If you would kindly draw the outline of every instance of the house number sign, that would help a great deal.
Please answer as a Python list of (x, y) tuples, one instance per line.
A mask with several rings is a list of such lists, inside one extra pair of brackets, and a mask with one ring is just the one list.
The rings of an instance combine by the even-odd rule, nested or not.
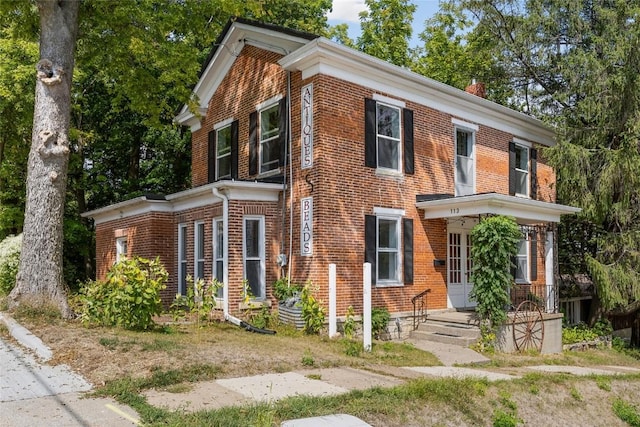
[(302, 102), (301, 117), (301, 132), (302, 138), (301, 151), (301, 168), (305, 169), (313, 167), (313, 84), (308, 85), (303, 87), (301, 95)]
[(313, 197), (307, 197), (302, 199), (301, 200), (301, 256), (313, 256)]

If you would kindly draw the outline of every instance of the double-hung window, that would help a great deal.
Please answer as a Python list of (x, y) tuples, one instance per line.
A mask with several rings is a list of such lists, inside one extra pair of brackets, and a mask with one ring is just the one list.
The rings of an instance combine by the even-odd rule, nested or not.
[(386, 284), (397, 284), (401, 283), (400, 276), (400, 218), (382, 217), (377, 218), (377, 233), (378, 237), (377, 252), (377, 282), (379, 285)]
[(531, 147), (529, 143), (524, 142), (510, 142), (509, 147), (509, 193), (513, 195), (535, 199), (537, 195), (536, 171), (537, 167), (537, 150)]
[(376, 110), (377, 144), (377, 167), (380, 168), (401, 171), (401, 119), (400, 108), (378, 102)]
[[(214, 277), (220, 285), (224, 282), (224, 221), (221, 219), (216, 219), (213, 221), (214, 249)], [(223, 298), (223, 290), (221, 286), (217, 291), (216, 298)]]
[(403, 218), (404, 210), (385, 208), (374, 208), (374, 215), (365, 215), (365, 262), (372, 263), (372, 279), (377, 286), (399, 286), (413, 283), (413, 223), (411, 218)]
[(475, 135), (478, 130), (478, 126), (470, 123), (466, 123), (454, 118), (452, 121), (455, 126), (455, 165), (454, 182), (455, 196), (462, 196), (474, 194), (475, 190)]
[(516, 283), (523, 284), (531, 283), (537, 281), (537, 263), (538, 259), (537, 255), (538, 251), (537, 242), (537, 232), (534, 228), (526, 226), (521, 226), (522, 237), (517, 244), (517, 251), (515, 256), (512, 260), (513, 264), (512, 269), (512, 274)]
[(260, 111), (259, 115), (260, 127), (260, 173), (264, 173), (278, 168), (280, 159), (280, 122), (279, 105), (275, 104)]
[(287, 152), (287, 97), (276, 96), (257, 106), (255, 111), (249, 115), (249, 175), (275, 174), (286, 164)]
[(379, 173), (393, 175), (402, 173), (409, 174), (414, 174), (413, 112), (411, 109), (404, 108), (405, 102), (379, 95), (375, 95), (373, 99), (365, 98), (365, 166), (375, 168)]
[(179, 224), (178, 227), (178, 292), (182, 295), (186, 295), (187, 264), (187, 224)]
[(194, 281), (200, 279), (204, 279), (205, 273), (205, 252), (204, 241), (205, 227), (203, 221), (196, 221), (194, 224)]
[(216, 141), (216, 180), (218, 180), (231, 177), (231, 150), (232, 126), (230, 124), (217, 130)]
[(266, 281), (265, 264), (265, 246), (264, 217), (245, 217), (243, 221), (243, 249), (244, 277), (247, 281), (247, 289), (253, 298), (261, 300), (265, 298)]
[(515, 258), (515, 273), (514, 278), (517, 283), (529, 283), (529, 248), (528, 241), (525, 239), (521, 239), (517, 245), (517, 252)]
[(121, 237), (116, 239), (116, 255), (115, 262), (118, 262), (127, 259), (128, 251), (127, 237), (125, 236), (126, 237)]

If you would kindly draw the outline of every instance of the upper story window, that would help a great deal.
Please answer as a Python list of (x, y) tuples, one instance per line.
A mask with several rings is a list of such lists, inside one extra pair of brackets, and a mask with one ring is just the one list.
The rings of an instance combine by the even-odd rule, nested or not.
[(279, 168), (280, 146), (280, 116), (278, 103), (271, 106), (260, 111), (260, 173), (264, 173)]
[(383, 172), (414, 174), (413, 123), (413, 111), (405, 108), (403, 102), (385, 98), (385, 100), (365, 99), (365, 165)]
[(529, 143), (523, 143), (509, 142), (509, 194), (535, 199), (537, 196), (537, 180), (536, 176), (537, 162), (537, 150), (529, 146)]
[(213, 130), (209, 132), (208, 161), (208, 182), (210, 183), (222, 179), (238, 179), (238, 120), (229, 119), (215, 125)]
[(216, 179), (229, 178), (231, 177), (231, 125), (229, 125), (217, 130), (216, 159)]
[(475, 193), (475, 135), (478, 130), (478, 126), (470, 123), (466, 123), (456, 119), (451, 119), (455, 127), (455, 153), (454, 184), (455, 196), (461, 196), (470, 195)]
[(276, 97), (261, 104), (249, 117), (249, 175), (277, 173), (286, 162), (287, 152), (287, 107), (286, 98)]

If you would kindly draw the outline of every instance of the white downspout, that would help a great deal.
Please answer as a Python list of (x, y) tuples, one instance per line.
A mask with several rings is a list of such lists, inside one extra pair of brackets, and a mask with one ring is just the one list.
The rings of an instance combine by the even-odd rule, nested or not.
[[(289, 130), (288, 134), (289, 162), (289, 188), (290, 196), (289, 207), (290, 211), (289, 226), (289, 247), (288, 268), (288, 272), (287, 276), (290, 282), (291, 277), (293, 258), (292, 260), (293, 247), (292, 249), (293, 241), (293, 210), (294, 206), (293, 197), (293, 170), (292, 139), (292, 125), (291, 80), (291, 72), (287, 70), (287, 90), (288, 114), (288, 126)], [(282, 196), (286, 197), (286, 181), (285, 183), (285, 191)]]
[(213, 187), (212, 190), (214, 195), (223, 200), (223, 275), (223, 312), (225, 320), (228, 320), (229, 316), (229, 302), (228, 298), (229, 292), (228, 254), (229, 243), (228, 234), (229, 224), (228, 222), (229, 200), (226, 194), (220, 192), (217, 187)]

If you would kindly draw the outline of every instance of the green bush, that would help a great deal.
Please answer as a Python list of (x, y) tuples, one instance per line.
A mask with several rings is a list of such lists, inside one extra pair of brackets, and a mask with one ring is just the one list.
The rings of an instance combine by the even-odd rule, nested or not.
[(302, 286), (298, 284), (291, 283), (287, 277), (282, 277), (274, 282), (272, 291), (273, 295), (278, 301), (283, 302), (290, 298), (294, 296), (302, 290)]
[(150, 329), (154, 324), (153, 316), (162, 313), (162, 305), (159, 294), (161, 290), (165, 288), (168, 274), (158, 259), (150, 260), (140, 258), (129, 259), (115, 263), (109, 272), (105, 281), (93, 281), (86, 284), (81, 288), (81, 318), (84, 324), (95, 324), (107, 326), (119, 326), (127, 329), (140, 330)]
[(343, 322), (343, 327), (344, 337), (350, 340), (355, 336), (356, 324), (354, 319), (354, 315), (355, 315), (353, 306), (350, 305), (347, 310), (344, 323)]
[(371, 312), (371, 316), (372, 334), (376, 339), (380, 339), (382, 333), (386, 332), (390, 319), (390, 314), (387, 309), (383, 307), (373, 308)]
[(324, 309), (314, 297), (311, 283), (308, 283), (303, 287), (301, 295), (302, 317), (305, 323), (303, 331), (307, 334), (318, 334), (324, 325), (325, 313)]
[(22, 239), (22, 234), (18, 234), (20, 235), (7, 237), (0, 242), (0, 295), (8, 295), (15, 286), (17, 272), (18, 272), (20, 254)]
[(179, 319), (186, 319), (191, 314), (196, 315), (198, 321), (211, 320), (211, 316), (213, 311), (216, 306), (216, 297), (218, 290), (222, 288), (223, 284), (214, 279), (206, 282), (202, 279), (197, 279), (194, 284), (192, 276), (187, 276), (186, 281), (186, 295), (176, 294), (175, 298), (170, 307), (170, 311), (175, 321)]

